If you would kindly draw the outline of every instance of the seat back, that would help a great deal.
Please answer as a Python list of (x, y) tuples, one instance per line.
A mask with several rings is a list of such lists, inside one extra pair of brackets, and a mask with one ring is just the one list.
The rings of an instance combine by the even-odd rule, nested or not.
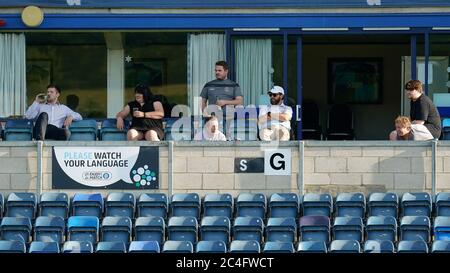
[(66, 241), (63, 246), (63, 248), (62, 252), (65, 253), (93, 253), (93, 246), (91, 242), (87, 241)]
[(1, 237), (4, 240), (9, 240), (20, 241), (26, 243), (30, 241), (32, 226), (30, 218), (18, 217), (4, 217), (2, 220), (0, 225)]
[(431, 252), (434, 253), (450, 253), (450, 241), (446, 240), (437, 240), (432, 243), (432, 248)]
[(398, 243), (397, 252), (400, 253), (428, 253), (428, 247), (426, 242), (422, 241), (401, 241)]
[(29, 253), (58, 253), (60, 252), (59, 245), (57, 242), (50, 242), (32, 241), (29, 248)]
[(372, 193), (369, 197), (368, 206), (369, 216), (390, 216), (396, 218), (398, 217), (398, 213), (399, 203), (398, 195), (395, 193)]
[(136, 220), (134, 229), (135, 233), (135, 241), (155, 241), (162, 245), (164, 241), (165, 237), (165, 223), (163, 217), (138, 217)]
[(123, 193), (116, 192), (108, 194), (105, 203), (105, 216), (109, 216), (128, 217), (132, 220), (134, 217), (134, 210), (136, 201), (134, 195), (130, 193)]
[(260, 245), (258, 241), (250, 240), (251, 241), (237, 240), (233, 240), (230, 245), (230, 253), (260, 253)]
[(404, 216), (401, 220), (400, 227), (401, 233), (400, 240), (410, 241), (421, 240), (426, 241), (424, 242), (429, 242), (430, 238), (430, 219), (426, 216)]
[(302, 205), (302, 215), (305, 216), (321, 215), (329, 217), (331, 216), (333, 209), (333, 197), (329, 194), (324, 194), (308, 193), (303, 196)]
[(197, 218), (201, 217), (200, 216), (200, 210), (201, 206), (200, 203), (201, 201), (199, 195), (196, 193), (189, 193), (185, 194), (173, 194), (172, 196), (170, 205), (171, 209), (171, 216), (182, 216), (186, 217), (189, 216)]
[(300, 218), (299, 223), (301, 237), (303, 241), (322, 241), (328, 243), (330, 240), (330, 219), (326, 216), (322, 216), (304, 216)]
[(302, 139), (310, 139), (321, 140), (322, 136), (322, 128), (320, 125), (320, 113), (319, 108), (315, 101), (306, 99), (302, 101)]
[(450, 240), (450, 217), (448, 216), (438, 216), (434, 219), (433, 232), (434, 236), (434, 240)]
[(437, 194), (435, 200), (436, 212), (436, 216), (450, 216), (450, 193), (448, 192), (441, 192)]
[(364, 218), (365, 215), (366, 201), (365, 197), (363, 193), (339, 193), (336, 198), (336, 213), (338, 217), (355, 217)]
[(0, 253), (26, 253), (26, 247), (24, 242), (20, 241), (1, 240), (0, 243)]
[(299, 252), (310, 253), (327, 253), (328, 251), (325, 242), (321, 241), (302, 241), (300, 242), (299, 242), (297, 251)]
[(201, 223), (200, 232), (201, 240), (206, 241), (224, 241), (227, 245), (230, 241), (230, 235), (231, 225), (230, 221), (228, 217), (220, 216), (203, 216)]
[(354, 138), (353, 133), (354, 123), (353, 113), (351, 109), (348, 105), (342, 104), (336, 104), (331, 107), (328, 113), (328, 118), (327, 139), (342, 140), (346, 140), (344, 139), (350, 140)]
[(234, 200), (231, 194), (206, 194), (204, 198), (203, 204), (204, 212), (203, 216), (224, 216), (230, 218), (232, 217), (233, 213)]
[(104, 203), (102, 195), (99, 193), (88, 194), (80, 193), (76, 193), (72, 200), (72, 216), (94, 216), (98, 218), (102, 218), (103, 210)]
[(128, 253), (160, 253), (160, 246), (159, 242), (155, 241), (132, 241), (129, 246)]
[(355, 240), (335, 240), (331, 242), (330, 247), (330, 252), (335, 253), (359, 253), (361, 252), (361, 248), (359, 242)]
[(233, 226), (233, 236), (234, 240), (250, 241), (253, 240), (261, 243), (263, 236), (264, 224), (262, 219), (258, 217), (236, 217)]
[(68, 232), (68, 241), (88, 241), (94, 244), (98, 241), (99, 231), (99, 219), (94, 216), (73, 216), (69, 217), (67, 226)]
[(238, 195), (236, 202), (236, 217), (258, 217), (265, 220), (266, 204), (266, 197), (264, 194), (258, 193), (253, 194), (249, 193), (242, 193)]
[(286, 218), (288, 217), (297, 218), (299, 209), (299, 196), (295, 193), (275, 193), (271, 195), (268, 206), (269, 210), (269, 218), (276, 217), (281, 217)]
[(154, 193), (152, 194), (144, 193), (141, 194), (137, 203), (137, 217), (161, 217), (165, 220), (167, 218), (168, 204), (168, 199), (165, 193)]
[(176, 118), (170, 117), (172, 118), (164, 118), (163, 121), (166, 127), (165, 126), (164, 132), (165, 134), (164, 139), (168, 141), (174, 140), (177, 141), (192, 140), (192, 134), (193, 130), (192, 121), (191, 117), (186, 117)]
[(356, 217), (336, 217), (334, 221), (333, 228), (333, 238), (336, 240), (355, 240), (359, 242), (363, 242), (363, 223), (362, 218)]
[(34, 241), (50, 242), (63, 243), (65, 239), (65, 221), (63, 218), (58, 216), (54, 217), (45, 216), (41, 216), (36, 219), (34, 231)]
[(226, 253), (227, 251), (226, 244), (222, 241), (199, 241), (196, 246), (196, 253)]
[(7, 217), (25, 217), (29, 218), (33, 220), (35, 218), (36, 212), (37, 199), (35, 193), (19, 192), (16, 192), (9, 194), (6, 206), (7, 207), (6, 214)]
[(39, 206), (38, 205), (39, 211), (39, 216), (57, 217), (61, 217), (65, 220), (68, 216), (69, 206), (69, 199), (67, 193), (42, 193), (40, 197)]
[(103, 219), (101, 228), (102, 234), (102, 241), (115, 242), (123, 242), (127, 243), (130, 241), (132, 229), (132, 220), (128, 217), (122, 217), (108, 216)]
[(266, 241), (281, 242), (288, 242), (292, 243), (296, 240), (297, 234), (297, 227), (295, 218), (269, 218), (267, 223), (266, 230)]
[(367, 240), (364, 245), (364, 253), (394, 253), (395, 251), (393, 242), (384, 240), (385, 241), (373, 240)]
[(294, 243), (288, 242), (275, 242), (269, 241), (265, 243), (264, 246), (263, 252), (266, 253), (294, 253), (295, 251), (293, 244)]
[(165, 241), (162, 252), (167, 253), (193, 253), (193, 246), (192, 242), (188, 241), (175, 241), (167, 240), (169, 241)]
[(372, 216), (368, 218), (366, 225), (366, 240), (378, 240), (382, 241), (385, 240), (392, 241), (396, 241), (397, 235), (397, 221), (394, 217), (390, 216)]
[(96, 120), (92, 119), (88, 119), (84, 120), (74, 121), (69, 128), (69, 129), (71, 133), (69, 140), (74, 141), (94, 141), (97, 139), (97, 135), (98, 127)]
[(124, 242), (99, 242), (97, 245), (96, 249), (96, 253), (126, 253), (126, 247)]
[(100, 130), (99, 139), (105, 141), (126, 141), (127, 139), (127, 132), (129, 128), (130, 124), (130, 120), (124, 120), (124, 129), (122, 130), (117, 129), (117, 125), (116, 124), (117, 120), (115, 119), (109, 118), (111, 119), (106, 119), (102, 121), (101, 129)]
[(401, 205), (402, 211), (402, 216), (424, 216), (431, 217), (432, 202), (431, 197), (428, 193), (424, 192), (418, 192), (414, 193), (404, 193), (402, 197)]
[(168, 224), (168, 239), (175, 241), (191, 241), (194, 245), (197, 241), (198, 226), (197, 219), (191, 216), (185, 217), (180, 217), (174, 216), (169, 219)]
[(12, 119), (6, 121), (5, 128), (4, 133), (3, 131), (4, 140), (9, 141), (31, 141), (33, 137), (33, 122), (32, 120), (24, 119)]

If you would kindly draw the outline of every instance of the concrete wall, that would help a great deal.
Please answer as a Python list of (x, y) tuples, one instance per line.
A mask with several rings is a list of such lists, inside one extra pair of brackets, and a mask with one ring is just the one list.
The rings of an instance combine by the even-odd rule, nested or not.
[[(299, 142), (282, 143), (282, 148), (290, 148), (292, 153), (292, 176), (264, 176), (264, 174), (234, 174), (234, 157), (265, 157), (258, 142), (220, 143), (180, 143), (173, 146), (173, 189), (175, 193), (197, 192), (202, 195), (208, 193), (229, 193), (236, 195), (241, 192), (261, 192), (267, 194), (278, 192), (298, 192), (302, 176), (299, 172), (303, 166), (303, 177), (306, 192), (329, 192), (335, 195), (339, 192), (361, 191), (367, 194), (376, 191), (391, 191), (399, 194), (410, 191), (431, 191), (432, 171), (431, 173), (432, 151), (430, 142), (349, 141), (345, 142), (306, 142), (304, 148), (304, 165), (299, 160)], [(1, 142), (0, 147), (0, 192), (4, 194), (14, 191), (38, 192), (39, 187), (37, 183), (37, 148), (34, 142)], [(45, 142), (42, 165), (43, 172), (42, 191), (53, 191), (51, 185), (51, 145), (89, 146), (93, 144), (99, 146), (134, 146), (133, 142)], [(438, 142), (436, 165), (437, 177), (437, 192), (450, 190), (450, 142)], [(163, 142), (160, 145), (160, 189), (156, 191), (168, 193), (168, 166), (169, 156), (167, 143)], [(111, 191), (94, 189), (85, 192), (100, 192), (104, 194)], [(58, 190), (71, 194), (83, 190)], [(142, 145), (156, 145), (148, 143), (138, 143)], [(144, 191), (130, 191), (138, 194)]]

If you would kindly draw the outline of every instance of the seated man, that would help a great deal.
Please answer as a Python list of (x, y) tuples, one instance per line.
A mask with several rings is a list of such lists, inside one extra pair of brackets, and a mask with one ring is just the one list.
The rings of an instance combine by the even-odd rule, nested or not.
[(26, 112), (24, 116), (28, 119), (34, 119), (37, 117), (34, 128), (33, 133), (35, 139), (38, 140), (50, 139), (55, 140), (68, 140), (70, 137), (69, 127), (73, 121), (82, 120), (81, 115), (63, 104), (59, 103), (58, 99), (61, 93), (61, 89), (57, 86), (51, 84), (47, 86), (47, 99), (42, 99), (40, 94), (36, 96), (36, 99)]
[(412, 124), (409, 118), (405, 116), (398, 116), (395, 121), (395, 127), (396, 135), (390, 134), (390, 140), (429, 140), (434, 139), (433, 135), (429, 131), (423, 124)]
[(227, 140), (225, 136), (219, 129), (219, 123), (217, 118), (213, 115), (211, 116), (206, 118), (205, 120), (205, 124), (203, 130), (195, 134), (194, 139), (195, 140), (200, 140), (219, 141), (225, 141)]
[(279, 86), (274, 86), (268, 93), (270, 100), (270, 105), (265, 106), (261, 106), (258, 119), (259, 133), (260, 139), (266, 141), (276, 140), (287, 141), (290, 139), (290, 128), (291, 130), (290, 122), (293, 112), (291, 107), (284, 105), (283, 101), (284, 95), (284, 89)]

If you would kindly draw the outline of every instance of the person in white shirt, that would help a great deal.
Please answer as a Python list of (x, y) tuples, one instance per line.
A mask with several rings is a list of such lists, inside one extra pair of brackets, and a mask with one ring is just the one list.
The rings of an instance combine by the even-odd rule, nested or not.
[(225, 141), (227, 140), (225, 135), (219, 130), (219, 123), (217, 117), (213, 116), (212, 116), (205, 118), (205, 125), (202, 131), (200, 131), (194, 135), (194, 140), (199, 140), (218, 141)]
[(52, 139), (53, 140), (68, 140), (70, 137), (70, 133), (69, 128), (72, 122), (72, 121), (83, 120), (80, 114), (72, 110), (68, 107), (58, 102), (58, 100), (61, 94), (61, 89), (56, 85), (51, 84), (47, 86), (47, 96), (46, 100), (37, 95), (36, 99), (30, 107), (26, 110), (25, 117), (28, 119), (36, 119), (33, 133), (36, 140)]
[(259, 113), (258, 121), (259, 131), (259, 135), (261, 140), (266, 141), (276, 140), (287, 141), (290, 139), (290, 129), (291, 131), (290, 121), (292, 117), (293, 112), (291, 107), (287, 106), (283, 103), (284, 93), (284, 89), (279, 86), (274, 86), (268, 93), (270, 100), (270, 104), (266, 106), (261, 106)]
[(398, 116), (395, 121), (395, 127), (396, 137), (394, 138), (391, 137), (390, 140), (430, 140), (434, 139), (433, 135), (430, 132), (423, 124), (412, 124), (410, 118), (405, 116)]

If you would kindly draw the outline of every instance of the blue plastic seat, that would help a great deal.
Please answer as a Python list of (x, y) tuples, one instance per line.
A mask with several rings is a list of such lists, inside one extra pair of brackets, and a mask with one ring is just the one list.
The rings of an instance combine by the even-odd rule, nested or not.
[(6, 205), (7, 209), (6, 214), (7, 217), (26, 217), (32, 220), (35, 218), (36, 212), (37, 199), (35, 194), (33, 193), (20, 192), (17, 192), (9, 194)]
[(361, 248), (359, 242), (355, 240), (335, 240), (331, 242), (330, 247), (330, 253), (361, 253)]
[(333, 211), (333, 197), (329, 194), (324, 194), (308, 193), (303, 196), (302, 205), (302, 212), (303, 216), (309, 216), (320, 215), (330, 217)]
[(104, 203), (102, 195), (99, 193), (88, 194), (80, 193), (76, 193), (72, 200), (72, 216), (94, 216), (98, 218), (102, 218), (103, 209)]
[(397, 235), (397, 222), (395, 218), (391, 216), (372, 216), (368, 218), (366, 225), (366, 240), (381, 240), (379, 241), (387, 240), (392, 242), (396, 241)]
[(316, 216), (304, 216), (300, 218), (299, 223), (299, 228), (302, 241), (322, 241), (326, 243), (330, 242), (330, 219), (326, 216), (318, 215)]
[(367, 240), (364, 245), (364, 253), (394, 253), (395, 251), (393, 242), (384, 240), (385, 241), (373, 240)]
[(141, 194), (137, 203), (137, 217), (162, 217), (163, 219), (167, 219), (168, 203), (168, 199), (166, 195), (162, 193), (156, 193), (150, 194), (145, 193)]
[(437, 240), (432, 243), (432, 248), (431, 252), (434, 253), (450, 253), (450, 241), (446, 240)]
[(251, 241), (252, 240), (259, 242), (261, 242), (263, 238), (264, 224), (261, 218), (257, 217), (236, 217), (233, 226), (233, 240)]
[(135, 236), (135, 241), (155, 241), (162, 245), (164, 241), (165, 235), (165, 223), (163, 217), (140, 217), (136, 219), (134, 226)]
[(30, 242), (30, 238), (32, 227), (31, 223), (30, 218), (18, 217), (4, 217), (1, 222), (0, 226), (1, 236), (2, 240), (6, 240), (19, 241), (26, 243)]
[(113, 216), (128, 217), (132, 220), (134, 218), (135, 198), (133, 194), (129, 193), (123, 193), (116, 192), (108, 194), (105, 203), (105, 216)]
[(328, 251), (325, 242), (321, 241), (302, 241), (298, 243), (297, 252), (306, 253), (327, 253)]
[(4, 198), (3, 194), (0, 193), (0, 219), (2, 218), (4, 214), (5, 204)]
[(400, 240), (407, 241), (413, 241), (422, 240), (426, 242), (430, 242), (430, 219), (426, 216), (405, 216), (401, 218), (400, 229)]
[(166, 253), (193, 253), (194, 251), (192, 242), (188, 241), (169, 241), (171, 240), (164, 242), (163, 251), (161, 252)]
[(355, 240), (359, 242), (363, 242), (363, 234), (364, 228), (362, 218), (356, 217), (336, 217), (334, 221), (333, 228), (333, 236), (334, 240)]
[(171, 200), (170, 204), (171, 210), (171, 216), (180, 216), (185, 217), (189, 216), (194, 217), (198, 219), (200, 216), (201, 201), (199, 195), (196, 193), (188, 193), (186, 194), (173, 194)]
[(160, 253), (160, 244), (156, 241), (132, 241), (129, 246), (128, 253)]
[(63, 246), (62, 254), (63, 253), (93, 253), (93, 245), (91, 242), (85, 241), (66, 241)]
[(448, 216), (438, 216), (434, 219), (433, 232), (434, 236), (434, 240), (446, 240), (450, 241), (450, 217)]
[(5, 125), (5, 129), (3, 133), (4, 140), (9, 141), (31, 141), (33, 137), (33, 122), (32, 120), (24, 119), (13, 119), (11, 120), (7, 120)]
[(59, 245), (57, 242), (48, 242), (36, 241), (32, 241), (29, 248), (29, 253), (58, 253), (60, 252)]
[(57, 217), (61, 217), (66, 220), (68, 216), (69, 206), (69, 199), (67, 193), (42, 193), (40, 197), (40, 201), (38, 206), (39, 208), (39, 215), (42, 216)]
[(201, 240), (206, 241), (222, 241), (229, 245), (230, 239), (230, 235), (231, 225), (230, 221), (228, 217), (220, 216), (204, 216), (201, 221), (200, 234)]
[(55, 216), (57, 217), (40, 216), (36, 220), (34, 231), (34, 241), (51, 242), (55, 242), (59, 244), (63, 243), (65, 239), (65, 220), (61, 217)]
[(101, 228), (102, 234), (102, 241), (115, 242), (122, 242), (127, 243), (130, 241), (132, 230), (132, 220), (128, 217), (120, 217), (108, 216), (103, 219)]
[(226, 244), (222, 241), (199, 241), (196, 246), (196, 253), (226, 253), (227, 251)]
[(258, 217), (265, 220), (266, 208), (266, 195), (259, 193), (254, 194), (248, 193), (242, 193), (238, 195), (236, 202), (236, 217)]
[(230, 245), (230, 253), (260, 253), (261, 251), (260, 245), (258, 241), (251, 240), (247, 241), (241, 240), (233, 240)]
[(300, 201), (298, 195), (294, 193), (276, 193), (271, 195), (268, 206), (269, 208), (269, 217), (271, 218), (275, 217), (288, 218), (288, 217), (297, 218), (299, 210), (299, 203)]
[(237, 106), (234, 108), (235, 112), (235, 118), (231, 122), (230, 127), (230, 131), (234, 134), (233, 139), (237, 140), (246, 141), (254, 141), (258, 139), (257, 112), (255, 108), (245, 107), (241, 106)]
[(365, 197), (363, 193), (339, 193), (336, 198), (336, 216), (341, 217), (355, 217), (364, 218), (365, 215), (366, 201)]
[(99, 135), (99, 139), (103, 141), (126, 141), (127, 139), (127, 132), (130, 125), (130, 124), (129, 120), (124, 120), (124, 129), (122, 130), (117, 129), (116, 122), (118, 121), (115, 119), (110, 118), (102, 121), (102, 123)]
[(91, 244), (96, 244), (98, 240), (99, 234), (99, 219), (94, 216), (73, 216), (69, 217), (67, 226), (68, 240), (71, 241), (87, 241), (93, 243)]
[(295, 251), (293, 243), (289, 242), (275, 242), (269, 241), (265, 243), (264, 246), (263, 252), (266, 253), (295, 253)]
[(450, 216), (450, 193), (448, 192), (441, 192), (437, 194), (435, 198), (436, 216)]
[(232, 219), (233, 212), (234, 200), (231, 194), (206, 194), (204, 198), (203, 204), (204, 212), (204, 216), (224, 216)]
[(401, 205), (402, 211), (402, 216), (424, 216), (431, 217), (432, 204), (431, 195), (425, 192), (419, 192), (417, 193), (404, 193), (402, 197)]
[(1, 240), (0, 243), (0, 253), (26, 253), (26, 247), (24, 242), (20, 241)]
[(297, 235), (297, 226), (295, 218), (290, 217), (288, 218), (269, 218), (267, 222), (266, 229), (266, 241), (279, 242), (287, 242), (292, 243), (296, 241)]
[(109, 242), (99, 242), (97, 245), (96, 249), (96, 253), (126, 253), (126, 247), (124, 242), (120, 242), (116, 241), (117, 242), (113, 242), (107, 241)]
[(69, 139), (71, 141), (95, 141), (97, 138), (97, 132), (98, 128), (96, 120), (92, 119), (88, 119), (84, 120), (81, 120), (72, 122), (71, 126), (69, 128), (71, 135)]
[(399, 203), (398, 195), (395, 193), (373, 193), (369, 196), (368, 207), (369, 216), (390, 216), (396, 218), (398, 217), (398, 213)]
[(168, 240), (175, 241), (191, 241), (194, 245), (197, 241), (198, 227), (197, 219), (191, 216), (185, 217), (178, 217), (174, 216), (169, 219), (168, 224)]
[(167, 141), (175, 140), (176, 141), (181, 141), (192, 140), (193, 130), (192, 121), (191, 117), (186, 117), (178, 118), (173, 117), (169, 118), (164, 118), (163, 121), (166, 125), (165, 129), (164, 130), (165, 134), (164, 139)]
[(421, 240), (419, 241), (400, 241), (398, 244), (397, 249), (397, 253), (428, 253), (428, 247), (426, 242)]

